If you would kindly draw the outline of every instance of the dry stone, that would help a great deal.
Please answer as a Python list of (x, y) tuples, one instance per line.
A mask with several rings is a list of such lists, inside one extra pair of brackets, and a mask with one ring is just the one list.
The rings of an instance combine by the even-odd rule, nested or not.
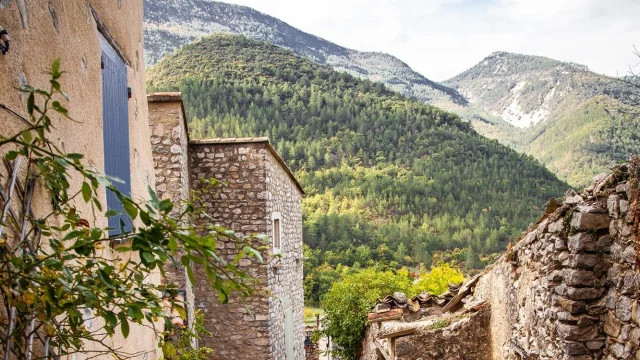
[(597, 281), (592, 271), (581, 270), (569, 269), (563, 269), (563, 279), (565, 284), (569, 286), (595, 286), (601, 281)]
[(568, 246), (569, 250), (573, 252), (592, 251), (596, 250), (596, 237), (594, 233), (579, 232), (579, 233), (569, 236), (568, 241)]
[(579, 231), (588, 231), (592, 230), (605, 229), (609, 227), (610, 219), (608, 215), (603, 213), (579, 212), (574, 212), (571, 222), (571, 226), (575, 229)]

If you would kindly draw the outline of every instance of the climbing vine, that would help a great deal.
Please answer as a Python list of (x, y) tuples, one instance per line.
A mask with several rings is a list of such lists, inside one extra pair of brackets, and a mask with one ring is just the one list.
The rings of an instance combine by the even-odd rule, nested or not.
[[(0, 151), (8, 171), (1, 176), (0, 261), (0, 338), (5, 355), (20, 359), (56, 358), (80, 352), (92, 357), (108, 354), (120, 359), (141, 355), (141, 353), (127, 353), (111, 343), (110, 338), (119, 331), (125, 338), (130, 335), (131, 324), (138, 324), (153, 329), (162, 338), (162, 331), (172, 330), (171, 310), (182, 306), (176, 299), (179, 290), (175, 285), (150, 280), (159, 276), (164, 278), (164, 267), (170, 263), (183, 265), (193, 283), (194, 266), (200, 267), (223, 303), (231, 293), (251, 294), (255, 279), (236, 268), (237, 262), (244, 257), (261, 258), (252, 238), (239, 236), (230, 230), (213, 225), (196, 228), (188, 219), (203, 215), (198, 204), (187, 202), (173, 203), (169, 200), (159, 199), (152, 188), (148, 187), (148, 200), (138, 201), (120, 192), (113, 184), (118, 181), (87, 165), (82, 154), (67, 152), (63, 143), (51, 140), (54, 126), (64, 121), (73, 121), (64, 105), (68, 101), (61, 88), (60, 60), (55, 60), (51, 66), (48, 91), (27, 86), (21, 89), (26, 101), (26, 117), (13, 113), (25, 126), (14, 134), (0, 134)], [(133, 230), (116, 242), (108, 234), (105, 218), (121, 215), (101, 203), (105, 190), (114, 193), (133, 225)], [(223, 259), (216, 254), (216, 244), (221, 240), (237, 244), (238, 256), (231, 260)], [(44, 205), (34, 211), (31, 207), (32, 200)]]

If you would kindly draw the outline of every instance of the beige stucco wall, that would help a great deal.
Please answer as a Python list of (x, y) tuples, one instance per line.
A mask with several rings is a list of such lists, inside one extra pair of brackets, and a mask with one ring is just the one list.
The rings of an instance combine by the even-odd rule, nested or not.
[[(0, 10), (0, 25), (7, 29), (12, 40), (10, 53), (0, 57), (0, 103), (21, 114), (26, 115), (26, 101), (15, 88), (25, 83), (34, 87), (47, 88), (49, 77), (46, 73), (54, 59), (61, 58), (61, 67), (65, 72), (60, 82), (71, 101), (67, 105), (71, 117), (82, 124), (66, 121), (56, 121), (56, 136), (63, 140), (68, 151), (83, 153), (89, 163), (103, 169), (102, 107), (100, 62), (101, 54), (97, 28), (89, 6), (93, 6), (131, 64), (128, 68), (129, 85), (132, 89), (132, 97), (129, 102), (130, 137), (132, 177), (132, 191), (134, 195), (144, 196), (147, 183), (153, 183), (153, 170), (149, 140), (148, 115), (146, 100), (144, 70), (142, 55), (142, 0), (119, 1), (115, 0), (52, 0), (48, 2), (40, 0), (10, 0), (8, 6)], [(4, 134), (13, 133), (21, 123), (4, 111), (0, 109), (0, 131)], [(24, 2), (27, 26), (23, 27), (19, 2)]]
[[(97, 27), (90, 6), (94, 9), (122, 51), (130, 64), (127, 68), (129, 85), (132, 89), (132, 97), (129, 102), (129, 117), (131, 160), (131, 184), (133, 196), (138, 199), (146, 198), (146, 185), (155, 183), (149, 135), (148, 116), (145, 89), (142, 22), (143, 12), (142, 0), (7, 0), (0, 5), (0, 25), (8, 31), (12, 40), (10, 52), (0, 58), (0, 103), (17, 112), (26, 116), (26, 101), (15, 88), (25, 84), (41, 88), (48, 88), (49, 76), (45, 73), (55, 58), (61, 58), (61, 69), (66, 72), (60, 80), (63, 89), (69, 96), (70, 102), (65, 104), (71, 117), (81, 123), (53, 119), (56, 129), (53, 138), (63, 141), (67, 151), (83, 153), (88, 163), (103, 169), (101, 53)], [(123, 351), (148, 353), (137, 358), (152, 359), (158, 358), (160, 354), (156, 352), (156, 338), (152, 331), (146, 328), (135, 326), (131, 328), (130, 341), (123, 341), (116, 336), (113, 341), (114, 346), (122, 346)], [(0, 133), (7, 135), (16, 132), (22, 125), (15, 117), (0, 108)], [(45, 198), (35, 196), (34, 207), (37, 214), (49, 212), (49, 202)], [(88, 209), (79, 204), (78, 210), (88, 213)], [(103, 193), (102, 202), (107, 204)], [(83, 359), (82, 354), (75, 359)]]

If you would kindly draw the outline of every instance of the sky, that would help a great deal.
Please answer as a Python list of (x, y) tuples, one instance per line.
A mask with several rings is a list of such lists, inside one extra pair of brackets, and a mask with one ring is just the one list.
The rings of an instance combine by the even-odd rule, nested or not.
[(640, 72), (640, 58), (633, 56), (634, 44), (640, 49), (640, 0), (381, 0), (222, 0), (226, 2), (248, 6), (286, 22), (303, 31), (319, 36), (342, 46), (362, 51), (380, 51), (394, 55), (431, 80), (443, 81), (471, 67), (493, 52), (503, 51), (542, 56), (587, 65), (592, 71), (612, 76), (627, 74), (631, 65)]

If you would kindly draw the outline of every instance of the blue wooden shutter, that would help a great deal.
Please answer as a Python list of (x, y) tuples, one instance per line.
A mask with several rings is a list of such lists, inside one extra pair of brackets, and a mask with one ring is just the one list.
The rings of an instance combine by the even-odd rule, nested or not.
[[(115, 183), (115, 186), (123, 195), (131, 196), (130, 156), (128, 106), (128, 91), (127, 70), (123, 61), (105, 39), (100, 34), (102, 55), (102, 85), (103, 107), (104, 170), (107, 175), (119, 178), (124, 183)], [(109, 227), (115, 228), (109, 232), (110, 236), (121, 235), (120, 220), (125, 222), (124, 232), (130, 232), (132, 228), (131, 220), (125, 213), (123, 206), (112, 192), (107, 189), (107, 207), (120, 212), (120, 215), (109, 218)]]

